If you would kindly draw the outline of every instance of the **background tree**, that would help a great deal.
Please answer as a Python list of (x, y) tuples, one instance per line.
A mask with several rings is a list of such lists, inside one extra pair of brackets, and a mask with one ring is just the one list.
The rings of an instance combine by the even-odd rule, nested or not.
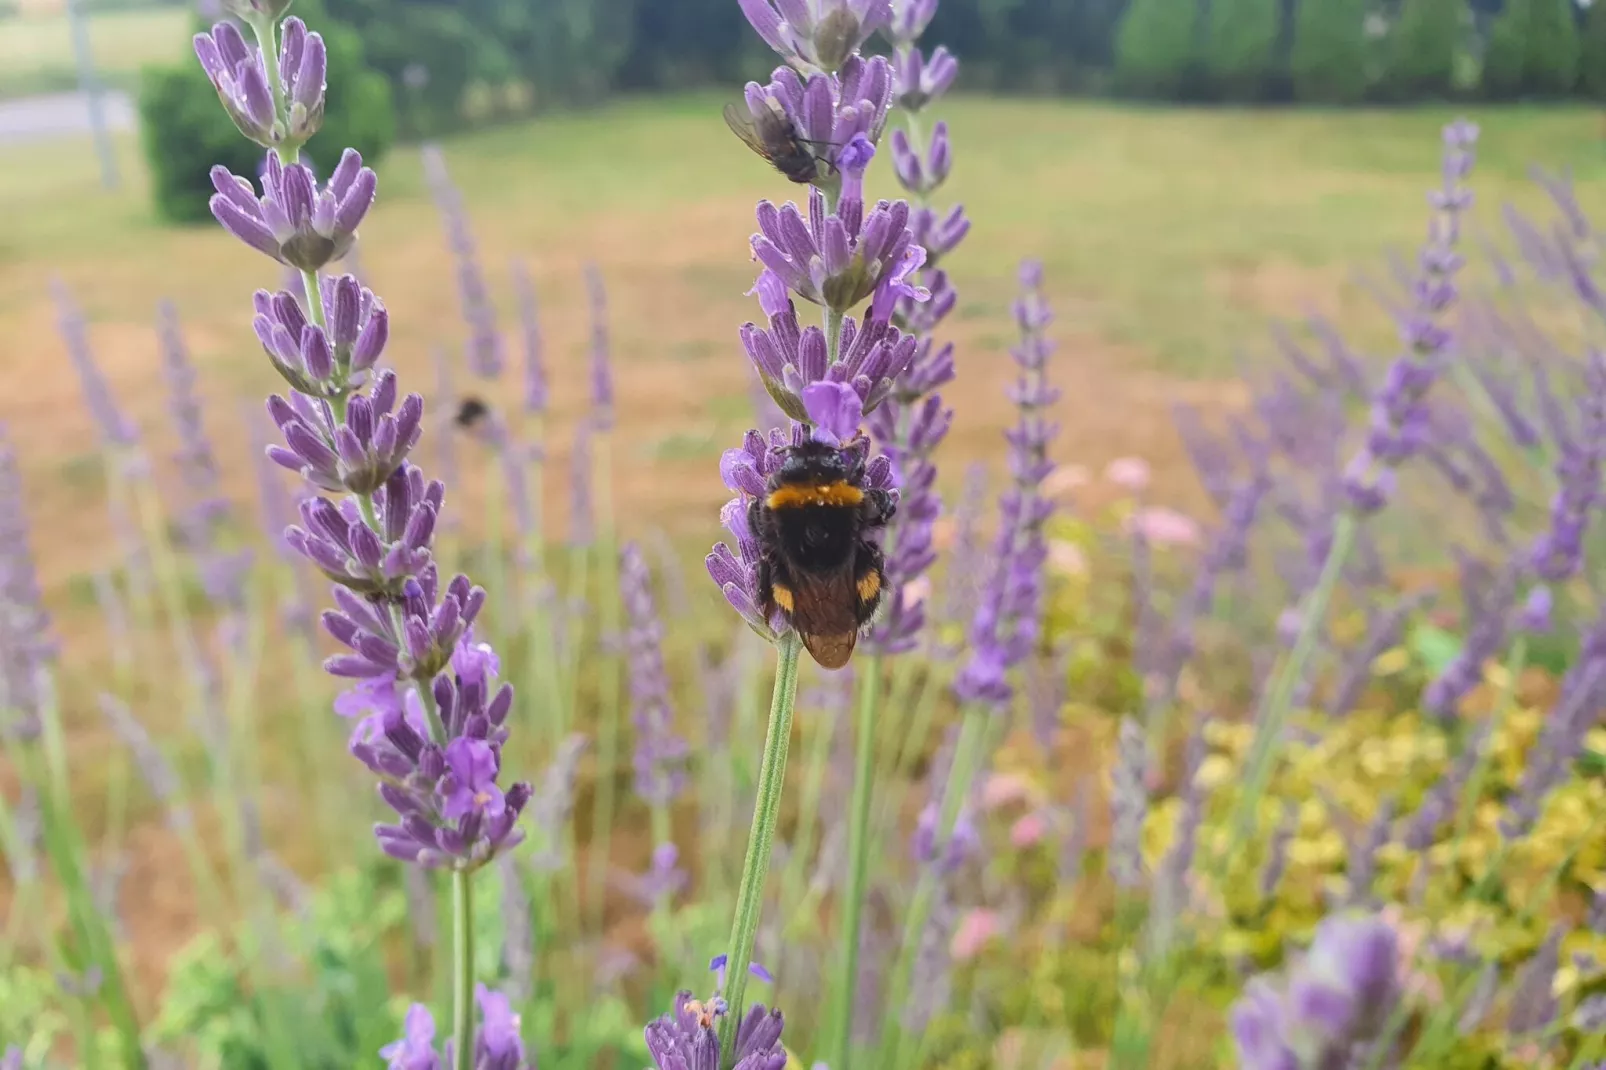
[(1132, 0), (1117, 32), (1114, 75), (1117, 87), (1133, 95), (1169, 98), (1180, 96), (1193, 79), (1198, 65), (1198, 28), (1200, 7), (1197, 0)]
[(1276, 69), (1276, 50), (1281, 0), (1209, 0), (1204, 32), (1204, 68), (1213, 91), (1224, 99), (1241, 101), (1263, 99)]
[(1347, 105), (1361, 100), (1368, 90), (1370, 50), (1365, 23), (1370, 7), (1369, 0), (1304, 0), (1296, 6), (1291, 61), (1292, 77), (1296, 100)]
[(1597, 0), (1585, 12), (1582, 34), (1580, 69), (1580, 86), (1585, 93), (1598, 100), (1606, 100), (1606, 0)]
[(1388, 33), (1382, 76), (1378, 88), (1384, 98), (1400, 101), (1448, 96), (1454, 87), (1456, 58), (1467, 16), (1466, 0), (1401, 0), (1398, 14)]

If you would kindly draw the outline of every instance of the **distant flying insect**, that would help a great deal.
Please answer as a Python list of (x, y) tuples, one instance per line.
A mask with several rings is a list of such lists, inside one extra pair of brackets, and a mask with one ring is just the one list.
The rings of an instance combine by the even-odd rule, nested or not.
[(780, 104), (772, 98), (766, 97), (764, 110), (757, 117), (733, 103), (724, 108), (724, 117), (731, 130), (756, 153), (792, 182), (802, 184), (811, 183), (821, 176), (822, 167), (830, 168), (808, 148), (811, 143), (799, 137), (797, 129)]
[(768, 480), (765, 496), (750, 505), (749, 523), (762, 549), (757, 593), (761, 610), (767, 615), (779, 608), (798, 632), (803, 644), (817, 663), (827, 669), (840, 669), (850, 660), (859, 631), (871, 621), (882, 600), (885, 586), (882, 551), (865, 533), (888, 523), (896, 508), (888, 491), (864, 488), (864, 462), (847, 460), (837, 447), (811, 440), (788, 448), (781, 466)]
[(470, 430), (477, 428), (482, 421), (489, 415), (489, 408), (484, 402), (474, 396), (466, 396), (460, 401), (458, 409), (454, 417), (454, 421), (459, 427)]

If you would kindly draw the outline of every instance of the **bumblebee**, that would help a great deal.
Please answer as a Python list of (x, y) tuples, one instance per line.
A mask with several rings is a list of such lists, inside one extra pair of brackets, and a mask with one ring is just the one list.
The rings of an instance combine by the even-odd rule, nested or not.
[(896, 510), (889, 491), (865, 488), (863, 455), (847, 454), (832, 445), (810, 440), (786, 448), (786, 457), (766, 483), (766, 495), (749, 506), (749, 525), (761, 548), (757, 593), (760, 607), (767, 616), (779, 608), (797, 631), (805, 648), (822, 668), (841, 669), (850, 660), (860, 630), (870, 622), (883, 599), (885, 583), (882, 550), (866, 534), (887, 524)]
[(790, 181), (801, 184), (812, 183), (822, 175), (822, 163), (808, 147), (809, 143), (799, 137), (797, 129), (780, 104), (772, 98), (765, 97), (765, 110), (757, 116), (750, 115), (746, 108), (739, 108), (735, 103), (726, 105), (724, 115), (727, 125), (740, 139)]
[(467, 430), (474, 430), (489, 416), (489, 409), (485, 402), (473, 396), (466, 396), (460, 401), (457, 411), (454, 416), (454, 422), (460, 427)]

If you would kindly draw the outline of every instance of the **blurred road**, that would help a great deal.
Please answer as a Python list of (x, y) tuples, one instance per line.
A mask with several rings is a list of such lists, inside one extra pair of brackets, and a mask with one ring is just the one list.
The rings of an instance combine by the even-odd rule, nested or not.
[[(63, 136), (88, 134), (90, 130), (87, 96), (80, 91), (14, 100), (0, 101), (0, 145), (10, 145)], [(133, 129), (135, 121), (134, 104), (126, 92), (108, 89), (103, 94), (102, 101), (107, 122), (113, 131), (122, 132)]]

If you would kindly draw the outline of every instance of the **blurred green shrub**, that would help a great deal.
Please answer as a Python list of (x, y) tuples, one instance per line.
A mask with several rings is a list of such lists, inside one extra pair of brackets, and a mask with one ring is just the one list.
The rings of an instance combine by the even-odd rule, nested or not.
[(1578, 82), (1581, 46), (1570, 0), (1506, 0), (1506, 6), (1491, 26), (1481, 82), (1482, 91), (1489, 97), (1556, 96), (1570, 93)]
[(1467, 15), (1465, 0), (1402, 0), (1385, 45), (1385, 63), (1378, 89), (1381, 96), (1392, 101), (1447, 97), (1453, 89), (1457, 54)]
[(1146, 97), (1172, 98), (1182, 95), (1187, 88), (1198, 80), (1198, 38), (1201, 7), (1197, 0), (1132, 0), (1117, 32), (1115, 55), (1115, 83), (1123, 92)]

